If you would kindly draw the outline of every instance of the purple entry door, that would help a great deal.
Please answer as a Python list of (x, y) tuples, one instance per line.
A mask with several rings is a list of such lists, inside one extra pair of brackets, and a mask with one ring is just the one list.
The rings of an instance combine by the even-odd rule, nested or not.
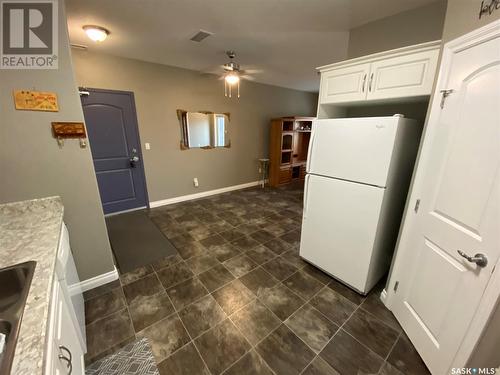
[(95, 89), (84, 89), (90, 94), (81, 96), (82, 105), (100, 194), (104, 212), (106, 214), (146, 207), (148, 203), (146, 186), (134, 100), (134, 96), (132, 92)]

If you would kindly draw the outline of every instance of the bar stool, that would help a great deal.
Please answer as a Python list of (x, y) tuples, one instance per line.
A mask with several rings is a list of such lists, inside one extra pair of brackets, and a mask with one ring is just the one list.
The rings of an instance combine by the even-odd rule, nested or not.
[(268, 177), (269, 159), (267, 158), (260, 158), (259, 160), (258, 158), (259, 164), (259, 172), (261, 176), (260, 184), (263, 189), (265, 186), (266, 181)]

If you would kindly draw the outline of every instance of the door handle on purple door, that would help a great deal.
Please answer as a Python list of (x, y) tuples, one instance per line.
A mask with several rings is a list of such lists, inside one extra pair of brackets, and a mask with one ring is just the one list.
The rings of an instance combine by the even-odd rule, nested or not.
[(138, 156), (134, 156), (129, 159), (129, 160), (132, 167), (135, 167), (135, 164), (140, 160)]

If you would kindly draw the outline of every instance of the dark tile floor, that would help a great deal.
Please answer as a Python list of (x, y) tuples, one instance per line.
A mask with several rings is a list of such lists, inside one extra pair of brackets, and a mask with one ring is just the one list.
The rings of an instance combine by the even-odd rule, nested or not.
[(138, 337), (148, 337), (161, 374), (318, 374), (322, 375), (345, 374), (429, 374), (424, 364), (392, 315), (379, 300), (380, 286), (364, 298), (302, 260), (298, 254), (302, 205), (302, 186), (293, 186), (277, 189), (249, 189), (150, 210), (151, 218), (178, 249), (178, 254), (120, 276), (120, 280), (85, 293), (88, 343), (87, 362), (92, 362), (116, 350)]

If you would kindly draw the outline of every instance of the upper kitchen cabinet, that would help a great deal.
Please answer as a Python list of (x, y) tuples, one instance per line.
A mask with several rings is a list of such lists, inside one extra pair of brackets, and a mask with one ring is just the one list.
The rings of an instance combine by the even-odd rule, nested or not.
[(338, 103), (358, 101), (366, 99), (367, 79), (370, 73), (370, 63), (358, 64), (342, 68), (341, 67), (331, 70), (325, 71), (321, 73), (321, 94), (320, 103)]
[(430, 50), (380, 60), (372, 63), (370, 71), (370, 78), (368, 82), (367, 100), (388, 99), (410, 97), (427, 96), (431, 94), (432, 87), (436, 70), (439, 52), (439, 48)]
[(335, 117), (336, 113), (342, 114), (342, 108), (354, 105), (372, 104), (378, 102), (402, 102), (430, 96), (437, 66), (441, 41), (435, 41), (383, 52), (324, 66), (317, 69), (321, 72), (318, 118)]

